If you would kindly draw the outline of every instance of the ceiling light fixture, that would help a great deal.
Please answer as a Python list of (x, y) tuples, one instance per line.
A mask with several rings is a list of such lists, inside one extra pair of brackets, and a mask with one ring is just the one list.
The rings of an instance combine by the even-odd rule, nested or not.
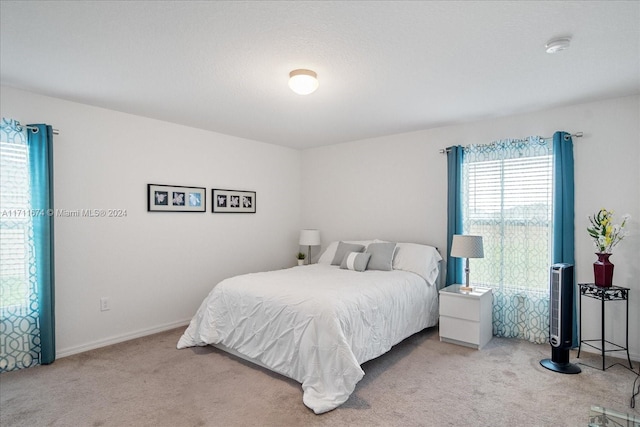
[(571, 39), (567, 37), (562, 37), (564, 38), (559, 38), (550, 40), (545, 47), (547, 53), (552, 54), (569, 48)]
[(306, 95), (312, 93), (317, 89), (319, 84), (317, 79), (317, 75), (314, 71), (306, 69), (297, 69), (290, 72), (289, 87), (296, 93), (302, 95)]

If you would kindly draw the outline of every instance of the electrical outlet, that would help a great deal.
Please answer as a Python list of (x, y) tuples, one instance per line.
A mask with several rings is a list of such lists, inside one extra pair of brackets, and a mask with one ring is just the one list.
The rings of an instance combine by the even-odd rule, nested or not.
[(100, 302), (100, 310), (102, 311), (106, 311), (110, 310), (110, 302), (109, 297), (101, 297)]

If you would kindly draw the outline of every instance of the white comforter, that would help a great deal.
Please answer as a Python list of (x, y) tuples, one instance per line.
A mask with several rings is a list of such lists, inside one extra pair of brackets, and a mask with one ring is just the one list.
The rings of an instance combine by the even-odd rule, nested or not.
[(301, 383), (304, 393), (303, 402), (317, 414), (332, 410), (346, 401), (364, 374), (361, 364), (386, 352), (394, 345), (410, 335), (437, 323), (438, 313), (437, 288), (416, 274), (400, 270), (355, 272), (334, 266), (317, 264), (275, 271), (237, 276), (220, 282), (204, 300), (178, 344), (178, 348), (216, 344), (221, 344), (277, 372)]

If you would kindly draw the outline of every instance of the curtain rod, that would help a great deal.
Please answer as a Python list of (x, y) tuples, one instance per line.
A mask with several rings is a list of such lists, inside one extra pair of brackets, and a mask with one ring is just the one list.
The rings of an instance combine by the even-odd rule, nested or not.
[[(569, 136), (574, 137), (578, 138), (583, 137), (583, 132), (577, 132)], [(439, 153), (444, 154), (448, 152), (450, 150), (446, 149), (441, 149), (440, 148)], [(539, 137), (543, 140), (552, 139), (552, 137)]]
[[(38, 128), (33, 126), (19, 124), (21, 123), (18, 121), (16, 121), (16, 125), (30, 130), (36, 132), (38, 131)], [(59, 130), (54, 128), (52, 131), (54, 135), (59, 135)]]

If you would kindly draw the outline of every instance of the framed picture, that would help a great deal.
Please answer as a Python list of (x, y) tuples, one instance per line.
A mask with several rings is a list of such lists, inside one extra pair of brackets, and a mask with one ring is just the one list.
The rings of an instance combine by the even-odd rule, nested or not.
[(212, 213), (256, 213), (256, 192), (252, 191), (242, 191), (218, 189), (212, 189)]
[(200, 187), (191, 187), (168, 185), (148, 184), (147, 189), (147, 202), (149, 212), (206, 212), (206, 188)]

